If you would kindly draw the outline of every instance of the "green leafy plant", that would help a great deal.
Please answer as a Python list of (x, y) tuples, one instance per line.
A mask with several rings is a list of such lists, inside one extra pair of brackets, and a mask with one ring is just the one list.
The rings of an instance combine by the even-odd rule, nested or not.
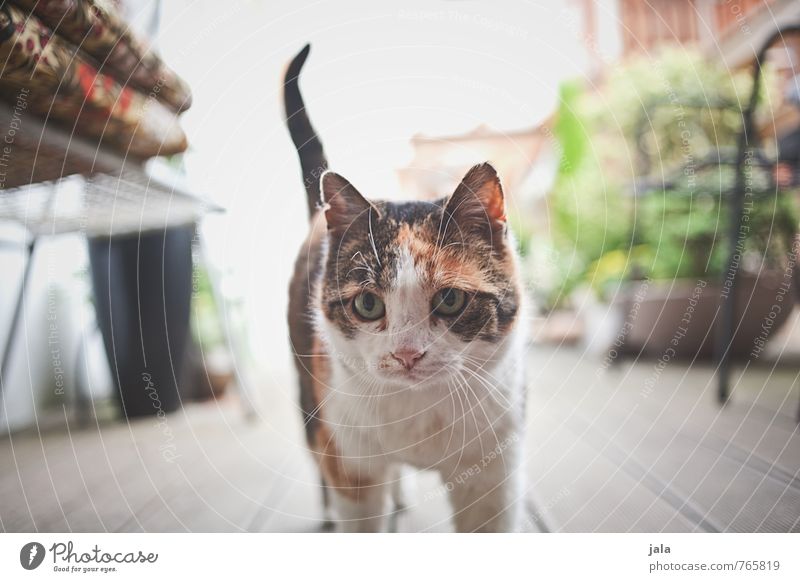
[[(576, 287), (587, 284), (602, 296), (611, 293), (625, 278), (650, 277), (656, 279), (714, 277), (722, 273), (728, 253), (727, 236), (730, 217), (727, 199), (736, 179), (730, 163), (741, 126), (741, 106), (749, 97), (751, 82), (748, 72), (732, 72), (684, 51), (664, 53), (656, 62), (650, 59), (633, 62), (612, 72), (600, 89), (582, 89), (573, 83), (563, 86), (554, 132), (561, 149), (562, 159), (552, 196), (553, 242), (561, 255), (571, 259), (560, 266), (559, 278), (544, 299), (552, 306), (564, 300)], [(798, 222), (789, 198), (769, 191), (770, 179), (766, 171), (752, 171), (747, 184), (755, 194), (747, 213), (747, 229), (743, 237), (744, 252), (754, 265), (776, 266), (785, 255)]]
[(196, 265), (193, 280), (192, 334), (196, 343), (207, 353), (217, 347), (225, 344), (225, 338), (219, 311), (213, 291), (210, 277), (206, 268), (201, 265)]

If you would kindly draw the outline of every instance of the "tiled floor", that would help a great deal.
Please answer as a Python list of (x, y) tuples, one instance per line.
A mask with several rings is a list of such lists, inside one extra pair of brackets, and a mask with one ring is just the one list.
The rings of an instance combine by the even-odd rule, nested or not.
[[(738, 380), (731, 403), (721, 410), (714, 402), (713, 369), (708, 365), (688, 366), (677, 361), (660, 370), (653, 361), (622, 362), (605, 371), (600, 362), (572, 349), (533, 348), (530, 363), (528, 458), (531, 529), (550, 531), (800, 531), (800, 436), (794, 419), (800, 385), (797, 369), (749, 368)], [(191, 406), (160, 424), (151, 419), (79, 429), (18, 433), (0, 440), (0, 529), (7, 531), (317, 531), (320, 526), (320, 505), (315, 470), (304, 448), (291, 374), (266, 380), (258, 421), (246, 420), (235, 399)], [(437, 476), (419, 475), (409, 509), (396, 520), (399, 531), (449, 531), (448, 506), (443, 496), (435, 495)]]

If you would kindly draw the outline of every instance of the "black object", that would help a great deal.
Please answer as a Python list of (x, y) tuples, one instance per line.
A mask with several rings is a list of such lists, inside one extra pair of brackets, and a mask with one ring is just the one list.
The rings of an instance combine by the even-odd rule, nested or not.
[[(779, 194), (774, 179), (766, 190), (752, 186), (752, 172), (772, 172), (777, 161), (769, 159), (761, 149), (754, 119), (759, 100), (761, 66), (768, 50), (777, 40), (788, 34), (800, 33), (800, 25), (791, 25), (776, 31), (764, 45), (756, 56), (752, 72), (753, 83), (749, 100), (745, 109), (737, 102), (703, 100), (692, 103), (680, 102), (681, 107), (721, 110), (726, 109), (741, 112), (742, 126), (735, 147), (715, 150), (698, 160), (693, 160), (692, 170), (694, 174), (706, 169), (727, 166), (733, 169), (736, 181), (732, 188), (721, 190), (720, 194), (729, 206), (729, 220), (727, 236), (728, 256), (720, 287), (728, 287), (727, 297), (721, 295), (720, 316), (714, 333), (714, 357), (717, 364), (717, 401), (723, 405), (730, 399), (730, 381), (734, 351), (734, 342), (740, 326), (743, 308), (736, 308), (742, 285), (739, 272), (739, 260), (737, 248), (742, 231), (746, 194), (752, 196), (755, 203), (768, 196)], [(636, 127), (639, 176), (632, 187), (634, 196), (645, 196), (652, 192), (671, 190), (686, 174), (684, 168), (672, 175), (649, 176), (652, 166), (649, 153), (645, 150), (644, 137), (652, 122), (652, 108), (676, 106), (669, 100), (651, 103)], [(629, 238), (631, 248), (639, 243), (637, 219), (639, 214), (635, 203), (631, 210), (632, 231)], [(800, 302), (800, 271), (794, 270), (794, 290)], [(787, 161), (794, 165), (795, 180), (797, 175), (796, 159), (784, 160), (779, 156), (778, 161)], [(635, 264), (632, 270), (634, 279), (640, 278), (640, 271)], [(616, 353), (623, 353), (625, 346), (615, 346)], [(796, 235), (791, 247), (799, 248)], [(800, 143), (787, 144), (798, 148)], [(798, 409), (798, 422), (800, 422), (800, 409)]]
[[(729, 255), (723, 281), (730, 278), (730, 295), (722, 305), (722, 315), (717, 336), (718, 379), (717, 396), (719, 402), (723, 404), (727, 402), (730, 394), (731, 360), (731, 346), (735, 332), (734, 325), (738, 269), (737, 246), (743, 221), (745, 197), (747, 187), (746, 162), (748, 155), (758, 147), (758, 135), (754, 122), (755, 111), (759, 100), (759, 89), (763, 62), (770, 47), (785, 35), (800, 32), (800, 25), (791, 25), (778, 30), (768, 39), (756, 56), (752, 71), (753, 83), (749, 102), (742, 115), (743, 119), (742, 128), (737, 145), (736, 170), (736, 183), (731, 202), (729, 231), (728, 235)], [(800, 410), (797, 418), (800, 420)]]
[(190, 304), (192, 291), (192, 241), (195, 230), (193, 225), (126, 237), (89, 239), (89, 250), (97, 319), (103, 335), (108, 360), (117, 389), (122, 413), (128, 418), (165, 413), (176, 410), (180, 404), (179, 385), (189, 331)]

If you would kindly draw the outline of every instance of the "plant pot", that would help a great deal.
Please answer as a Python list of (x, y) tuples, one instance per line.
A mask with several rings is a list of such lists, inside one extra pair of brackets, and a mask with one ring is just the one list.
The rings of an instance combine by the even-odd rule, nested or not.
[(185, 380), (182, 393), (185, 398), (194, 401), (202, 401), (221, 398), (226, 392), (228, 386), (234, 377), (233, 368), (230, 356), (224, 348), (212, 348), (206, 353), (201, 352), (200, 346), (190, 338), (187, 349), (185, 367)]
[[(719, 284), (700, 280), (681, 279), (672, 281), (629, 282), (628, 292), (620, 294), (618, 314), (622, 320), (617, 337), (622, 339), (620, 351), (673, 358), (713, 358), (717, 331), (722, 315)], [(734, 326), (735, 332), (730, 353), (735, 357), (755, 357), (769, 338), (776, 333), (787, 320), (793, 307), (794, 293), (792, 280), (781, 273), (770, 272), (759, 276), (741, 275), (737, 281)], [(734, 300), (730, 294), (726, 301)]]
[(178, 380), (181, 375), (189, 330), (190, 305), (192, 288), (192, 260), (191, 253), (194, 225), (134, 236), (114, 238), (96, 238), (88, 241), (96, 311), (122, 414), (128, 418), (162, 414), (176, 410), (180, 404)]

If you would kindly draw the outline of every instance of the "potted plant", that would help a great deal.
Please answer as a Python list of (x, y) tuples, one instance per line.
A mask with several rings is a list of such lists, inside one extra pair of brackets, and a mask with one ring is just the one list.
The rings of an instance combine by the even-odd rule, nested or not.
[[(556, 288), (549, 290), (550, 305), (586, 306), (587, 302), (575, 302), (576, 291), (587, 290), (595, 303), (594, 313), (588, 313), (588, 337), (602, 337), (606, 349), (611, 341), (619, 349), (675, 356), (709, 356), (712, 352), (716, 311), (726, 288), (720, 286), (728, 250), (726, 240), (729, 216), (726, 201), (736, 178), (729, 160), (741, 127), (741, 114), (733, 104), (742, 103), (750, 87), (746, 73), (735, 73), (713, 66), (698, 56), (667, 52), (658, 61), (634, 62), (614, 72), (599, 90), (588, 93), (573, 85), (563, 92), (555, 132), (562, 149), (562, 163), (552, 196), (553, 242), (563, 258)], [(787, 258), (798, 222), (790, 198), (775, 190), (769, 171), (754, 162), (748, 175), (748, 188), (752, 191), (745, 228), (740, 237), (740, 261), (734, 353), (751, 352), (764, 324), (773, 333), (789, 315), (789, 309), (773, 309), (793, 284)], [(602, 322), (610, 331), (598, 334), (591, 321)]]

